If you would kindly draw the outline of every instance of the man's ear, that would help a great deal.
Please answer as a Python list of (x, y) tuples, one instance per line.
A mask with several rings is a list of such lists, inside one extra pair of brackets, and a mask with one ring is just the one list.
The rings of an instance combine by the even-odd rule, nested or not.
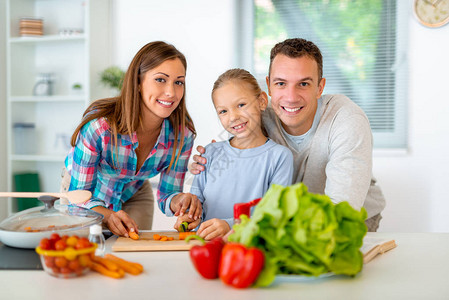
[(268, 91), (268, 95), (271, 97), (270, 82), (269, 76), (266, 76), (266, 82)]
[(320, 82), (318, 87), (319, 89), (318, 93), (317, 97), (318, 95), (317, 99), (320, 98), (323, 92), (325, 86), (326, 80), (325, 78), (322, 78)]

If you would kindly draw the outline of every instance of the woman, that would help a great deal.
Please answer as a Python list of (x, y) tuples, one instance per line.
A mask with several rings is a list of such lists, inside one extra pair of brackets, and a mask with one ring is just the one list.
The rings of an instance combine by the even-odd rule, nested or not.
[(81, 124), (76, 128), (71, 140), (72, 148), (65, 161), (67, 172), (62, 184), (68, 190), (86, 189), (92, 191), (93, 197), (84, 206), (104, 215), (104, 224), (115, 234), (128, 237), (128, 232), (140, 229), (151, 229), (154, 201), (148, 178), (161, 174), (157, 193), (159, 208), (167, 215), (182, 215), (189, 209), (189, 215), (198, 220), (202, 212), (201, 204), (196, 196), (182, 192), (185, 173), (196, 133), (192, 120), (186, 109), (185, 96), (185, 79), (187, 63), (184, 55), (173, 46), (159, 41), (145, 45), (134, 57), (125, 75), (122, 90), (118, 97), (97, 100), (90, 105), (85, 112)]

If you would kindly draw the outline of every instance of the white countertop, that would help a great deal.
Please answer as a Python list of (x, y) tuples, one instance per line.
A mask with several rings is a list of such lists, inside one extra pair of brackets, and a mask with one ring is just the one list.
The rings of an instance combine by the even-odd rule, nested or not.
[[(219, 280), (208, 280), (201, 278), (192, 265), (187, 251), (177, 252), (118, 252), (114, 254), (128, 260), (141, 263), (145, 269), (144, 273), (138, 276), (127, 275), (121, 279), (114, 279), (91, 272), (84, 277), (69, 279), (54, 278), (43, 271), (0, 271), (0, 299), (74, 299), (78, 300), (87, 299), (123, 299), (127, 300), (136, 299), (227, 299), (274, 299), (278, 300), (291, 299), (449, 299), (449, 233), (371, 233), (370, 235), (384, 239), (394, 239), (398, 246), (394, 249), (377, 257), (363, 267), (363, 271), (353, 278), (342, 276), (334, 276), (323, 278), (296, 278), (289, 280), (277, 280), (268, 288), (252, 288), (241, 290), (226, 286)], [(109, 250), (116, 237), (107, 240), (107, 248)]]

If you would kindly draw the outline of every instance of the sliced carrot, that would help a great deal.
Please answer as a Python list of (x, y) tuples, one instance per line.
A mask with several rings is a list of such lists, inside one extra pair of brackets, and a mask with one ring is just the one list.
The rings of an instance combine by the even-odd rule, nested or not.
[(160, 240), (161, 238), (162, 237), (158, 234), (154, 234), (153, 237), (154, 240)]
[(137, 275), (143, 272), (143, 266), (140, 264), (128, 261), (125, 260), (111, 254), (105, 254), (105, 258), (110, 260), (118, 264), (124, 271), (133, 275)]
[(95, 262), (94, 261), (90, 267), (93, 270), (103, 275), (118, 279), (122, 277), (123, 277), (124, 274), (120, 272), (114, 271), (112, 271), (108, 269), (101, 264)]
[(131, 231), (128, 233), (130, 238), (134, 240), (138, 240), (139, 239), (139, 235), (135, 232)]
[(162, 236), (160, 239), (160, 241), (167, 241), (168, 239), (168, 237), (166, 236)]
[(169, 242), (170, 241), (174, 240), (174, 237), (168, 237)]
[(179, 232), (179, 239), (181, 240), (185, 240), (187, 236), (194, 235), (197, 233), (195, 232), (189, 231), (191, 232)]

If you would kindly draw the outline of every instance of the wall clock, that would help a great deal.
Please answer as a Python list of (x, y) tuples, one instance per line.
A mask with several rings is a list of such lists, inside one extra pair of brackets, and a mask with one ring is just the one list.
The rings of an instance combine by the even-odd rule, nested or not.
[(441, 27), (449, 22), (449, 0), (414, 0), (414, 11), (415, 15), (419, 22), (425, 26), (430, 27)]

